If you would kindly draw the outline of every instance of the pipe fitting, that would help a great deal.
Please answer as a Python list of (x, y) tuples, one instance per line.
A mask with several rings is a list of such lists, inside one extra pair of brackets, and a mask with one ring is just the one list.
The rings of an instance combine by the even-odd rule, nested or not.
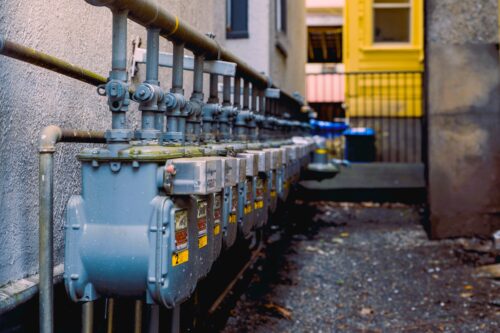
[(55, 146), (62, 136), (62, 131), (60, 127), (53, 125), (51, 125), (44, 128), (41, 133), (39, 141), (39, 153), (55, 153)]
[(167, 109), (170, 110), (180, 111), (185, 108), (186, 104), (186, 99), (183, 94), (169, 92), (166, 96), (166, 101), (165, 99)]

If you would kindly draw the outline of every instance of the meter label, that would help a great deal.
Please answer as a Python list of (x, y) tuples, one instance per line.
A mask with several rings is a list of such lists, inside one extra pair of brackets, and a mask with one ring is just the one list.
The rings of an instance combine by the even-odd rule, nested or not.
[(208, 242), (207, 233), (207, 201), (198, 201), (197, 204), (197, 216), (198, 238), (198, 244), (199, 248), (206, 246)]
[(179, 251), (187, 248), (188, 244), (188, 214), (187, 210), (183, 209), (184, 210), (179, 210), (175, 212), (175, 250)]
[(188, 261), (189, 259), (189, 252), (187, 249), (179, 252), (173, 253), (172, 258), (172, 266), (176, 266), (184, 263)]

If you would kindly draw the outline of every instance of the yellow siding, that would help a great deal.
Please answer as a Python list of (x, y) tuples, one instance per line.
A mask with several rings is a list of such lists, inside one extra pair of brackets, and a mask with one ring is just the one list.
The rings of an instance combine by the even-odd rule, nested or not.
[[(423, 36), (424, 32), (423, 11), (423, 0), (412, 0), (411, 18), (410, 43), (373, 43), (373, 0), (348, 0), (345, 2), (344, 15), (343, 56), (346, 72), (374, 72), (397, 71), (423, 71), (424, 61)], [(406, 78), (402, 75), (398, 79), (379, 76), (358, 76), (358, 81), (346, 75), (346, 100), (349, 116), (353, 117), (366, 115), (366, 107), (373, 111), (372, 116), (387, 116), (388, 110), (385, 106), (390, 105), (390, 112), (392, 116), (410, 117), (421, 116), (422, 112), (421, 91), (421, 80), (419, 75), (415, 76), (407, 74)], [(374, 101), (372, 96), (380, 96)], [(382, 108), (375, 105), (386, 105)]]

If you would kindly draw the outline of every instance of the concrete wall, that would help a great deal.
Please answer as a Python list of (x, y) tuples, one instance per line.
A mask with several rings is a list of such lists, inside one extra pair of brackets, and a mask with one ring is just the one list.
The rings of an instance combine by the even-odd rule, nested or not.
[[(273, 82), (289, 93), (297, 91), (303, 96), (305, 96), (305, 65), (307, 61), (307, 28), (305, 23), (306, 17), (305, 4), (305, 0), (288, 0), (287, 32), (284, 34), (276, 31), (276, 0), (271, 0), (271, 23), (269, 29), (270, 39), (271, 43), (270, 48), (270, 58), (271, 74)], [(280, 51), (278, 44), (285, 52)]]
[(498, 137), (500, 133), (500, 72), (497, 47), (498, 39), (498, 0), (427, 0), (426, 18), (427, 30), (426, 36), (427, 52), (427, 83), (429, 163), (428, 167), (429, 195), (431, 214), (431, 236), (436, 238), (462, 236), (478, 234), (487, 235), (500, 228), (500, 148)]
[[(0, 285), (37, 272), (38, 260), (38, 165), (37, 147), (38, 136), (42, 128), (50, 124), (71, 128), (104, 130), (110, 126), (110, 114), (103, 98), (98, 97), (94, 87), (33, 66), (0, 56), (0, 260)], [(0, 12), (0, 35), (17, 42), (51, 54), (106, 76), (110, 68), (111, 36), (111, 15), (109, 9), (92, 7), (82, 0), (18, 0), (14, 1), (2, 1)], [(55, 175), (55, 252), (56, 262), (60, 263), (62, 258), (63, 226), (62, 215), (69, 196), (80, 191), (80, 171), (75, 155), (83, 146), (72, 144), (61, 144), (55, 156), (56, 164)], [(160, 0), (161, 5), (202, 31), (212, 31), (218, 36), (223, 36), (225, 32), (224, 14), (225, 2), (218, 0)], [(145, 30), (133, 23), (129, 24), (129, 41), (136, 36), (142, 37), (145, 45)], [(132, 127), (138, 127), (138, 114), (135, 108), (128, 114)], [(161, 70), (162, 85), (169, 89), (170, 83), (167, 70)], [(186, 92), (191, 93), (190, 74), (186, 74)], [(137, 83), (142, 80), (145, 69), (141, 68), (138, 76), (133, 80)], [(168, 50), (167, 43), (163, 42), (162, 50)]]

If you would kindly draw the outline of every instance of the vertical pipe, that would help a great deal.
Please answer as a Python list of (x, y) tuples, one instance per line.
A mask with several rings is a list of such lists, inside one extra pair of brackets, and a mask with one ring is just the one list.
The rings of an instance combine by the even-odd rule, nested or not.
[[(171, 93), (183, 95), (183, 72), (184, 50), (184, 44), (176, 42), (173, 45), (173, 56), (172, 79), (172, 84)], [(171, 133), (176, 132), (185, 132), (185, 117), (181, 117), (179, 105), (177, 106), (167, 119), (168, 127), (167, 131)]]
[(147, 53), (146, 76), (146, 82), (157, 85), (158, 83), (158, 77), (159, 55), (159, 34), (160, 30), (156, 28), (147, 28)]
[(200, 116), (203, 100), (203, 76), (204, 56), (199, 54), (195, 54), (194, 58), (193, 79), (193, 91), (191, 97), (190, 102), (193, 107), (190, 114), (186, 124), (186, 138), (191, 142), (196, 142), (199, 137), (200, 133)]
[(140, 300), (136, 300), (135, 303), (135, 308), (134, 333), (141, 333), (142, 331), (142, 301)]
[(239, 108), (241, 105), (241, 78), (239, 77), (235, 77), (234, 82), (234, 89), (233, 106), (237, 108)]
[(114, 311), (114, 299), (112, 298), (108, 298), (107, 301), (107, 328), (106, 332), (108, 333), (112, 333), (113, 331)]
[(128, 10), (112, 10), (112, 70), (109, 78), (123, 81), (127, 81), (127, 22)]
[(219, 102), (218, 93), (218, 75), (216, 74), (210, 74), (210, 80), (209, 93), (209, 97), (208, 102), (211, 103), (217, 103)]
[(256, 85), (252, 85), (251, 105), (251, 110), (255, 111), (253, 112), (259, 112), (257, 102), (258, 92), (256, 87), (254, 86)]
[(179, 333), (180, 331), (180, 305), (176, 305), (171, 311), (171, 322), (170, 333)]
[[(127, 22), (128, 10), (113, 10), (112, 14), (112, 70), (110, 73), (110, 79), (119, 80), (125, 82), (127, 81)], [(112, 112), (112, 129), (124, 129), (126, 126), (126, 117), (125, 112)]]
[(200, 55), (195, 55), (194, 60), (193, 84), (193, 94), (202, 94), (203, 92), (203, 72), (204, 60), (204, 56)]
[(41, 151), (39, 157), (39, 245), (40, 249), (39, 254), (39, 311), (40, 333), (53, 333), (53, 236), (53, 156), (54, 150), (51, 151)]
[[(146, 82), (154, 86), (158, 86), (159, 50), (159, 29), (153, 28), (147, 28), (147, 53), (146, 76)], [(159, 129), (156, 127), (163, 127), (160, 120), (163, 120), (163, 114), (154, 111), (149, 109), (142, 109), (142, 130), (148, 130)]]
[(223, 79), (223, 103), (226, 103), (226, 105), (230, 105), (231, 101), (231, 77), (229, 76), (224, 76)]
[(150, 306), (149, 317), (149, 326), (148, 333), (158, 333), (159, 331), (159, 306), (156, 304), (154, 304)]
[(94, 306), (93, 308), (94, 302), (91, 301), (83, 303), (82, 308), (82, 333), (91, 333), (93, 332), (93, 328)]
[(250, 84), (248, 80), (244, 80), (243, 97), (243, 109), (249, 110), (249, 102), (250, 102), (249, 98)]
[(174, 93), (183, 93), (183, 72), (184, 50), (184, 44), (176, 42), (173, 45), (173, 56), (172, 79), (172, 87), (171, 91)]

